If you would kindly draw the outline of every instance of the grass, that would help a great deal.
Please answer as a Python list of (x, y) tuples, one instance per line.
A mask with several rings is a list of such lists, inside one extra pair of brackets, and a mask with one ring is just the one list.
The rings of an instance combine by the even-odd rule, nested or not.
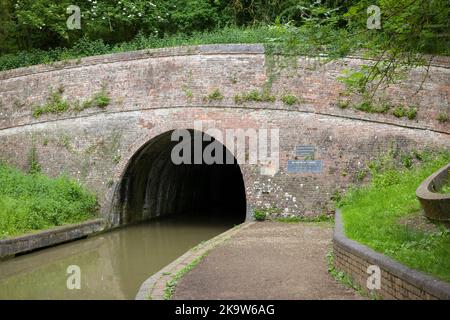
[[(196, 32), (192, 34), (181, 34), (173, 35), (162, 38), (151, 36), (140, 35), (131, 41), (121, 43), (113, 45), (106, 44), (101, 40), (92, 41), (85, 39), (81, 39), (71, 48), (57, 48), (49, 50), (44, 50), (34, 49), (30, 51), (24, 51), (12, 54), (7, 54), (0, 56), (0, 71), (40, 64), (48, 64), (59, 61), (64, 61), (72, 59), (78, 59), (89, 56), (132, 51), (146, 49), (172, 47), (189, 45), (210, 44), (245, 43), (267, 43), (280, 36), (285, 36), (285, 30), (266, 26), (244, 28), (236, 27), (228, 27), (208, 32)], [(305, 49), (306, 52), (310, 51)]]
[(450, 180), (437, 191), (440, 193), (445, 194), (449, 193), (450, 195)]
[(38, 172), (40, 170), (28, 174), (0, 162), (0, 238), (22, 235), (26, 233), (71, 223), (75, 223), (89, 219), (95, 215), (97, 208), (96, 197), (76, 182), (64, 177), (52, 179)]
[(178, 281), (186, 274), (189, 272), (196, 266), (207, 256), (208, 252), (206, 252), (201, 256), (196, 258), (182, 269), (176, 273), (172, 279), (166, 283), (166, 287), (164, 291), (164, 299), (169, 301), (172, 297), (176, 286)]
[(334, 265), (334, 257), (333, 250), (331, 249), (327, 252), (326, 256), (328, 268), (328, 272), (335, 280), (343, 285), (356, 291), (360, 295), (369, 298), (373, 300), (379, 299), (379, 296), (376, 295), (375, 292), (370, 292), (367, 290), (365, 290), (348, 275), (344, 272), (337, 270)]
[(421, 207), (414, 193), (423, 180), (450, 161), (450, 151), (437, 152), (439, 153), (421, 154), (420, 163), (408, 168), (404, 167), (400, 169), (389, 166), (381, 167), (371, 166), (372, 179), (369, 185), (350, 190), (338, 204), (342, 208), (345, 233), (350, 238), (366, 245), (410, 267), (433, 275), (443, 280), (450, 281), (450, 230), (440, 225), (433, 231), (425, 231), (400, 223), (401, 219), (413, 218), (421, 213)]
[(329, 215), (321, 214), (322, 215), (308, 217), (306, 216), (298, 216), (284, 217), (276, 218), (275, 220), (279, 222), (288, 223), (296, 223), (305, 222), (310, 223), (327, 222), (331, 222), (335, 219), (333, 215)]

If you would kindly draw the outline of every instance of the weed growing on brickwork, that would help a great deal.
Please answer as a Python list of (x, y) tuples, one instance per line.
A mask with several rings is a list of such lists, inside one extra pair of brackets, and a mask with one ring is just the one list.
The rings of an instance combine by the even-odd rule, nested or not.
[(440, 112), (437, 117), (437, 120), (442, 123), (444, 123), (448, 121), (449, 120), (449, 116), (444, 112)]
[(208, 100), (210, 101), (215, 100), (219, 100), (219, 101), (224, 99), (224, 97), (220, 90), (216, 88), (213, 91), (208, 94), (207, 99)]
[[(392, 113), (395, 117), (400, 118), (406, 117), (410, 120), (416, 119), (418, 112), (416, 107), (412, 106), (404, 106), (400, 105), (395, 107), (388, 104), (389, 103), (381, 102), (375, 103), (369, 100), (364, 100), (352, 106), (354, 109), (363, 112), (370, 113), (387, 114), (393, 107)], [(337, 106), (342, 109), (346, 108), (351, 104), (346, 100), (339, 100)]]
[(256, 209), (253, 211), (253, 215), (256, 221), (262, 221), (266, 220), (267, 216), (267, 214), (264, 210), (260, 210)]
[(403, 106), (397, 106), (393, 111), (393, 115), (398, 118), (402, 118), (402, 117), (406, 116), (406, 112), (407, 112)]
[(347, 100), (339, 100), (337, 104), (340, 109), (345, 109), (349, 107), (349, 101)]
[(375, 105), (370, 101), (366, 100), (356, 105), (353, 107), (357, 110), (369, 113), (387, 113), (391, 107), (387, 104), (383, 104), (385, 103)]
[(187, 99), (191, 100), (193, 97), (193, 91), (185, 85), (183, 85), (182, 87), (182, 91), (183, 90), (185, 94)]
[(334, 257), (333, 250), (331, 249), (326, 253), (326, 258), (328, 267), (327, 271), (335, 280), (345, 286), (354, 290), (359, 294), (374, 300), (379, 299), (379, 298), (376, 294), (363, 289), (360, 285), (353, 280), (349, 275), (342, 271), (336, 269), (334, 263)]
[(345, 232), (349, 238), (360, 242), (412, 268), (431, 274), (446, 281), (450, 281), (450, 231), (437, 223), (436, 230), (426, 231), (401, 223), (401, 219), (418, 217), (422, 214), (420, 204), (415, 195), (416, 189), (427, 177), (450, 161), (450, 151), (446, 150), (442, 151), (419, 151), (415, 150), (409, 153), (400, 153), (394, 150), (390, 151), (368, 164), (372, 179), (368, 185), (353, 188), (337, 203), (342, 209)]
[(270, 93), (270, 91), (266, 89), (261, 90), (261, 91), (257, 90), (253, 89), (255, 90), (251, 90), (248, 92), (234, 95), (234, 99), (235, 103), (240, 104), (244, 102), (254, 101), (257, 102), (274, 102), (276, 101), (276, 97)]
[(60, 114), (72, 110), (76, 112), (80, 112), (86, 109), (95, 107), (103, 109), (107, 107), (110, 103), (110, 99), (104, 86), (102, 88), (99, 92), (95, 93), (92, 97), (82, 102), (77, 100), (70, 102), (63, 98), (64, 88), (60, 86), (57, 91), (51, 90), (46, 102), (42, 105), (37, 106), (33, 108), (32, 113), (33, 117), (38, 118), (45, 114)]
[(356, 172), (356, 177), (357, 181), (363, 181), (366, 177), (368, 173), (368, 170), (366, 169), (360, 169), (362, 170), (358, 170), (357, 174)]
[(66, 150), (71, 151), (72, 149), (71, 143), (71, 139), (70, 136), (66, 135), (67, 134), (62, 134), (59, 138), (59, 142)]
[(409, 107), (409, 108), (406, 112), (406, 117), (411, 120), (415, 119), (417, 116), (417, 109), (414, 107)]
[(297, 103), (298, 103), (299, 100), (295, 95), (291, 94), (286, 94), (282, 96), (281, 99), (284, 104), (291, 106)]
[(39, 164), (37, 151), (35, 146), (34, 143), (33, 143), (28, 155), (28, 164), (29, 168), (28, 172), (31, 174), (36, 174), (41, 172), (41, 165)]
[(0, 238), (15, 236), (60, 225), (79, 222), (93, 217), (97, 209), (96, 197), (76, 182), (64, 177), (52, 179), (40, 173), (40, 167), (37, 163), (36, 151), (32, 151), (30, 157), (34, 165), (30, 167), (30, 173), (27, 174), (13, 167), (0, 162)]

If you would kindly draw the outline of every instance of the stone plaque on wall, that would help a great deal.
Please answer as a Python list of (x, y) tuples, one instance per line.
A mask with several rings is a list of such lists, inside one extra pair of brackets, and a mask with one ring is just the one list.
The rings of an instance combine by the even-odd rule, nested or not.
[(323, 161), (321, 160), (288, 160), (287, 165), (287, 172), (290, 173), (321, 173), (322, 171), (323, 165)]
[(314, 156), (315, 152), (315, 146), (311, 145), (297, 145), (295, 151), (296, 156), (306, 157), (313, 156)]

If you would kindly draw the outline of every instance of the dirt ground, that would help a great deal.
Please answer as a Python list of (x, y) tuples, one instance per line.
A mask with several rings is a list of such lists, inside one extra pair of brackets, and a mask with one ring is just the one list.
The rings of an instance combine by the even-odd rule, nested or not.
[(327, 273), (326, 253), (331, 248), (332, 230), (331, 225), (307, 223), (293, 223), (259, 222), (243, 230), (216, 248), (209, 252), (208, 256), (178, 282), (172, 299), (327, 299), (363, 299), (359, 294), (337, 282)]

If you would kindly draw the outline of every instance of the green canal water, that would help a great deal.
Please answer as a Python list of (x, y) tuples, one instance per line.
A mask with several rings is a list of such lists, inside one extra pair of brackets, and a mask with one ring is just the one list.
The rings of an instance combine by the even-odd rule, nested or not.
[[(194, 246), (219, 234), (239, 223), (236, 219), (215, 216), (210, 219), (200, 216), (196, 217), (186, 215), (161, 219), (142, 224), (125, 227), (93, 237), (34, 252), (8, 260), (0, 262), (0, 299), (133, 299), (143, 281), (156, 272)], [(70, 275), (66, 271), (69, 265), (79, 266), (81, 273), (81, 289), (67, 289), (67, 281)]]

